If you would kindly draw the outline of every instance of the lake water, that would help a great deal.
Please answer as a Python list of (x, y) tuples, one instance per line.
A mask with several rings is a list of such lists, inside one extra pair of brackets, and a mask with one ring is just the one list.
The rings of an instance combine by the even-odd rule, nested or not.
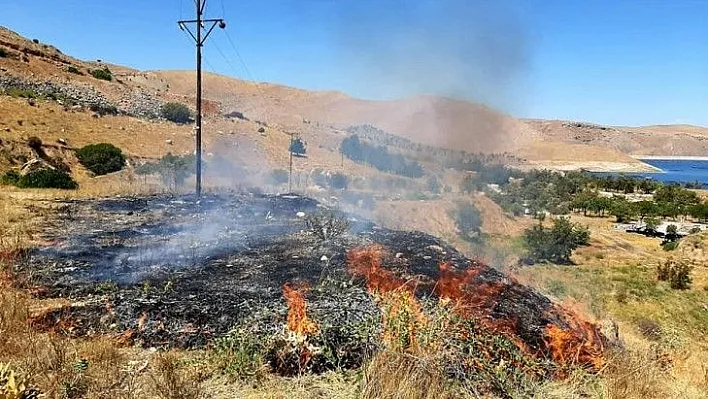
[(708, 187), (708, 160), (670, 160), (648, 159), (643, 159), (641, 161), (661, 169), (664, 173), (628, 173), (624, 175), (645, 177), (664, 182), (669, 182), (688, 183), (699, 182)]

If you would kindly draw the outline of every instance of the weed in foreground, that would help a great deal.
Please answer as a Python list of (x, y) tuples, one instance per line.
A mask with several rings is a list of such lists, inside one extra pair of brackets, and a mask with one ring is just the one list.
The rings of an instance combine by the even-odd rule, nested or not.
[(201, 387), (199, 382), (186, 375), (185, 371), (181, 369), (179, 357), (173, 353), (166, 352), (156, 355), (153, 359), (152, 367), (149, 376), (152, 383), (153, 394), (160, 399), (196, 399), (200, 397), (201, 393)]

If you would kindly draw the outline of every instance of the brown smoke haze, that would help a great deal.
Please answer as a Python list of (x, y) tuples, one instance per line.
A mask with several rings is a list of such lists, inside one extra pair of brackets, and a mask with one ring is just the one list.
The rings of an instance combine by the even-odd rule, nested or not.
[(515, 7), (506, 1), (452, 0), (418, 1), (402, 0), (364, 1), (358, 2), (339, 2), (334, 8), (336, 25), (334, 31), (347, 71), (361, 82), (360, 90), (353, 94), (358, 97), (374, 99), (388, 99), (419, 95), (436, 95), (480, 102), (493, 108), (510, 113), (517, 113), (522, 110), (527, 97), (533, 42), (518, 1)]

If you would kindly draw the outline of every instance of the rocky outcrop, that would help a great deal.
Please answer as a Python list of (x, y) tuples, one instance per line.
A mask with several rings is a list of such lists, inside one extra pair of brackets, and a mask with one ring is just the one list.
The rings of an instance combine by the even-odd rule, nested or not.
[[(143, 91), (137, 89), (129, 93), (125, 93), (119, 101), (114, 102), (94, 87), (87, 84), (68, 84), (55, 81), (36, 81), (9, 74), (4, 73), (0, 75), (0, 92), (21, 91), (31, 92), (36, 95), (54, 99), (59, 103), (73, 109), (108, 110), (127, 115), (143, 118), (158, 118), (163, 101)], [(96, 112), (101, 115), (107, 112)]]

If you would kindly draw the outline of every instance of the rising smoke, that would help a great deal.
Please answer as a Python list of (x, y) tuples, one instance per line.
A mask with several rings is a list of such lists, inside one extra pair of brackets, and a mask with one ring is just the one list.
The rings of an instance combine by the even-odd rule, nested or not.
[(336, 2), (334, 31), (345, 69), (363, 83), (353, 95), (360, 97), (378, 99), (397, 98), (422, 94), (431, 94), (477, 101), (507, 112), (517, 112), (523, 107), (532, 50), (530, 35), (519, 7), (512, 8), (507, 1), (465, 0), (365, 0)]

